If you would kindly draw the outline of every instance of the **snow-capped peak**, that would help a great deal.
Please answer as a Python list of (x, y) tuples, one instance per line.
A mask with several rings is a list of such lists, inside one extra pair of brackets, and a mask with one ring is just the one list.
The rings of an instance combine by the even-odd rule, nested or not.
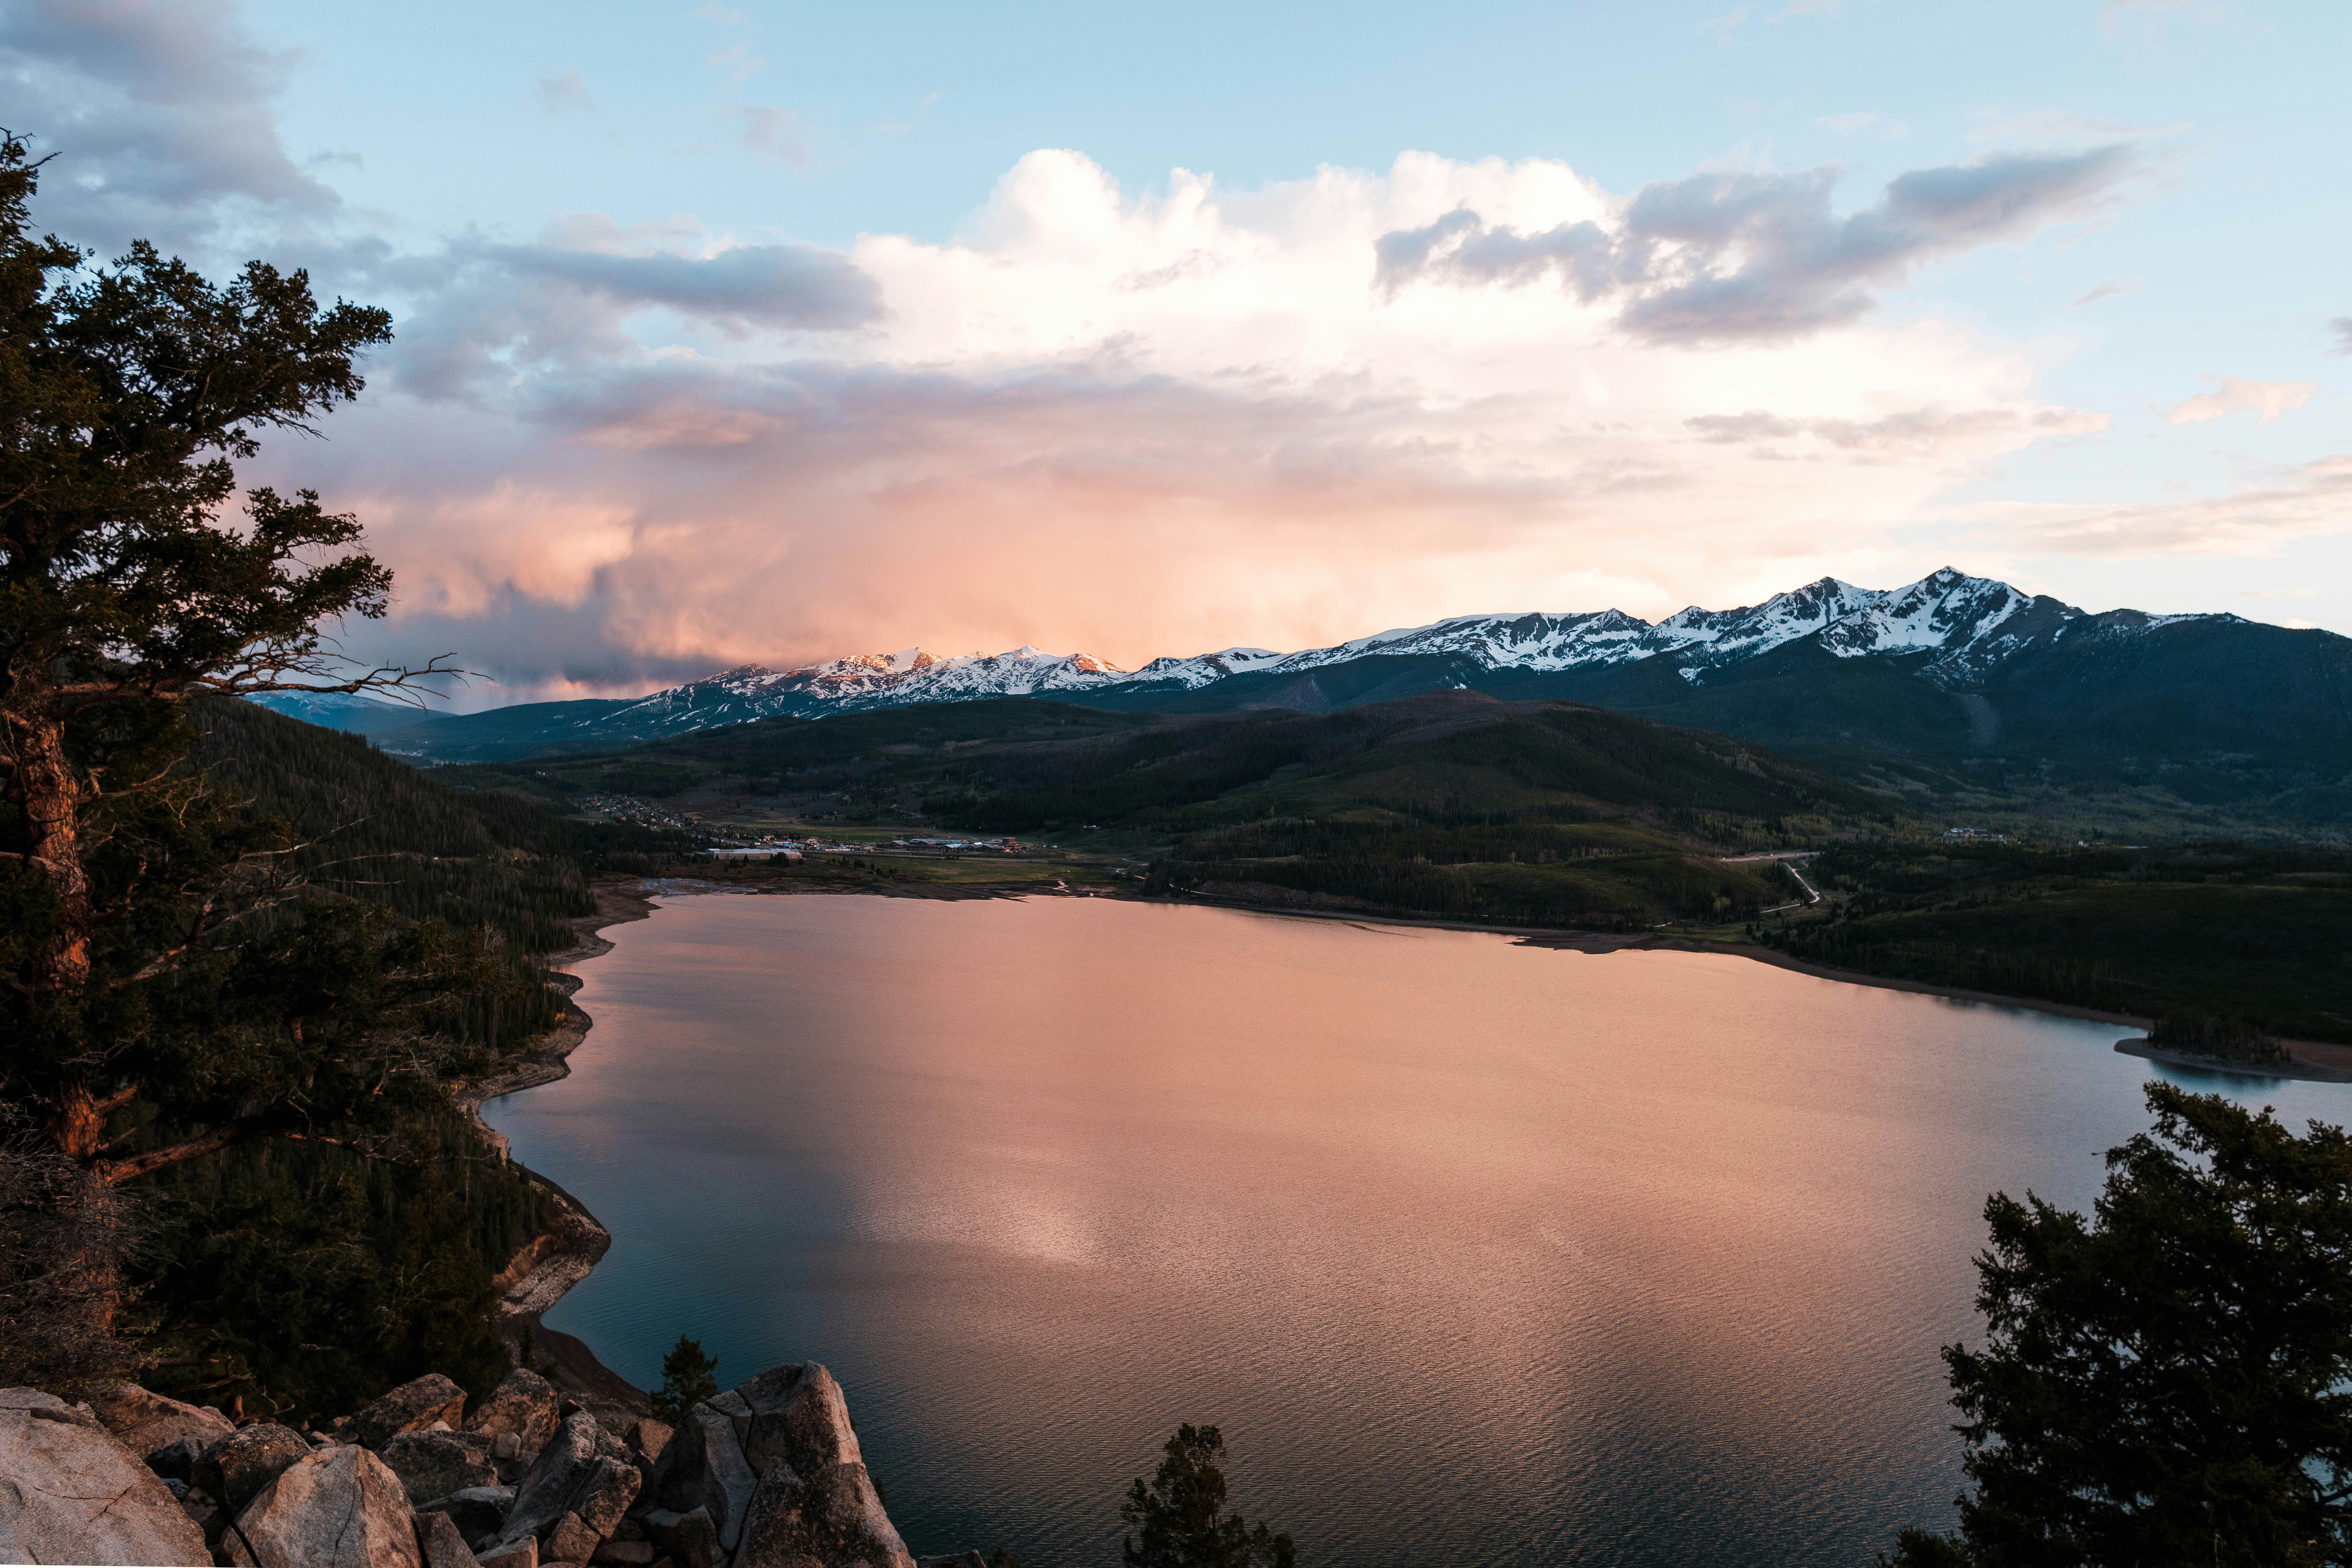
[(626, 711), (663, 731), (698, 729), (776, 714), (813, 715), (866, 708), (1010, 696), (1062, 696), (1077, 701), (1108, 688), (1135, 692), (1190, 690), (1245, 675), (1297, 675), (1359, 658), (1442, 658), (1486, 668), (1559, 672), (1659, 659), (1695, 685), (1714, 668), (1809, 638), (1837, 658), (1919, 657), (1923, 674), (1948, 685), (1967, 684), (2027, 649), (2068, 636), (2137, 636), (2179, 619), (2120, 610), (2097, 616), (1947, 566), (1899, 589), (1876, 590), (1826, 577), (1752, 605), (1715, 612), (1695, 605), (1653, 624), (1616, 610), (1463, 616), (1291, 653), (1240, 645), (1187, 657), (1157, 658), (1132, 672), (1086, 653), (1055, 654), (1027, 644), (1003, 653), (936, 656), (917, 646), (887, 654), (854, 655), (782, 671), (749, 664), (645, 698)]

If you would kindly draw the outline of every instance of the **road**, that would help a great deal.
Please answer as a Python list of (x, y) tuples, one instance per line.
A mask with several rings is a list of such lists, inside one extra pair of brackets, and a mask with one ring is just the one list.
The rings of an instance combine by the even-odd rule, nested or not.
[[(1804, 876), (1798, 864), (1814, 858), (1819, 852), (1808, 851), (1780, 851), (1721, 858), (1724, 863), (1751, 863), (1760, 861), (1777, 861), (1782, 864), (1807, 896), (1801, 902), (1807, 904), (1819, 904), (1823, 896)], [(1799, 903), (1793, 902), (1760, 911), (1768, 914), (1799, 907)]]

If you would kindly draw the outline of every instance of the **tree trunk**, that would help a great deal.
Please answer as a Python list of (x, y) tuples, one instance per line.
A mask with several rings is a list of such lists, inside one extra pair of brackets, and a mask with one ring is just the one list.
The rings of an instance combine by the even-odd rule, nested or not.
[(62, 717), (38, 710), (9, 718), (15, 742), (16, 787), (25, 825), (29, 862), (44, 875), (58, 903), (56, 924), (32, 954), (29, 978), (35, 993), (52, 995), (79, 992), (88, 982), (90, 966), (91, 900), (89, 876), (80, 853), (79, 813), (87, 791), (67, 752)]

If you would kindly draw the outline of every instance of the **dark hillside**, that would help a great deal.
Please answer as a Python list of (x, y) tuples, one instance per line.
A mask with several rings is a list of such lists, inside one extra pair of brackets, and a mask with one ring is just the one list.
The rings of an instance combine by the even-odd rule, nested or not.
[(1867, 973), (2021, 994), (2147, 1016), (2185, 1011), (2246, 1020), (2291, 1037), (2352, 1042), (2352, 850), (2210, 844), (2153, 848), (2056, 848), (2019, 845), (1932, 845), (1876, 842), (1833, 846), (1812, 864), (1816, 881), (1834, 896), (1825, 911), (1794, 921), (1773, 939), (1794, 955)]
[(1742, 918), (1795, 895), (1785, 876), (1767, 864), (1726, 864), (1725, 855), (1895, 819), (1886, 798), (1729, 737), (1666, 728), (1608, 710), (1558, 702), (1505, 703), (1477, 693), (1448, 690), (1317, 716), (1280, 710), (1202, 716), (1118, 713), (1017, 699), (874, 710), (823, 720), (774, 719), (658, 743), (620, 755), (443, 770), (449, 778), (541, 791), (550, 799), (595, 793), (744, 802), (803, 815), (1033, 836), (1101, 828), (1165, 846), (1154, 885), (1339, 908), (1382, 908), (1520, 923), (1626, 928), (1679, 917)]
[[(446, 1371), (479, 1394), (506, 1371), (507, 1356), (491, 1325), (494, 1274), (549, 1221), (547, 1194), (488, 1146), (438, 1084), (415, 1086), (365, 1133), (331, 1120), (168, 1167), (149, 1179), (162, 1224), (137, 1263), (134, 1318), (166, 1361), (149, 1379), (161, 1389), (207, 1402), (243, 1399), (249, 1412), (290, 1420), (331, 1414), (425, 1371)], [(198, 703), (192, 761), (257, 815), (284, 820), (305, 847), (289, 859), (301, 896), (239, 931), (247, 942), (298, 934), (299, 925), (359, 904), (386, 906), (402, 919), (480, 931), (487, 962), (464, 992), (446, 997), (440, 1024), (459, 1046), (444, 1063), (470, 1075), (491, 1073), (559, 1022), (562, 1005), (524, 953), (574, 944), (566, 918), (593, 912), (586, 878), (593, 858), (663, 847), (667, 841), (643, 829), (569, 823), (515, 793), (460, 790), (371, 749), (364, 738), (298, 721), (246, 702)], [(129, 1152), (188, 1131), (160, 1125), (127, 1129), (120, 1145)]]
[(362, 736), (329, 731), (241, 702), (199, 704), (194, 763), (260, 815), (284, 818), (305, 846), (292, 862), (312, 886), (387, 905), (408, 918), (439, 917), (455, 926), (494, 926), (525, 952), (572, 946), (574, 935), (562, 921), (594, 911), (582, 857), (614, 847), (650, 848), (656, 837), (626, 828), (590, 829), (553, 815), (522, 795), (504, 790), (462, 790), (374, 750)]

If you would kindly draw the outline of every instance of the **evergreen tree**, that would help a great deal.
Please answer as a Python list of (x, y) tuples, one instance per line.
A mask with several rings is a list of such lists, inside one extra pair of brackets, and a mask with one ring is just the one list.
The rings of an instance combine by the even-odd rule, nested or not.
[(249, 491), (243, 531), (221, 526), (237, 487), (233, 462), (255, 454), (262, 429), (294, 426), (361, 390), (355, 356), (390, 335), (386, 313), (346, 303), (318, 310), (304, 274), (284, 275), (258, 261), (225, 289), (140, 241), (115, 268), (89, 268), (84, 252), (28, 227), (39, 167), (18, 137), (0, 138), (0, 774), (16, 818), (7, 850), (12, 1048), (7, 1089), (42, 1107), (55, 1149), (100, 1180), (119, 1179), (224, 1143), (218, 1129), (181, 1151), (151, 1151), (130, 1167), (107, 1154), (109, 1119), (141, 1100), (161, 1063), (134, 1047), (119, 994), (180, 967), (210, 935), (204, 897), (190, 929), (183, 898), (267, 847), (180, 811), (202, 793), (173, 767), (189, 740), (178, 710), (195, 698), (314, 685), (349, 690), (397, 681), (399, 671), (334, 681), (319, 627), (345, 615), (381, 616), (390, 575), (368, 555), (341, 552), (360, 535), (353, 519), (326, 513), (315, 495)]
[(1297, 1553), (1290, 1535), (1274, 1533), (1263, 1521), (1252, 1529), (1241, 1515), (1225, 1513), (1226, 1484), (1221, 1467), (1225, 1452), (1219, 1427), (1183, 1425), (1164, 1447), (1164, 1458), (1150, 1485), (1137, 1477), (1120, 1510), (1123, 1522), (1139, 1533), (1122, 1538), (1125, 1568), (1294, 1568)]
[(226, 515), (240, 495), (236, 468), (270, 428), (299, 428), (361, 390), (357, 356), (390, 336), (385, 312), (344, 302), (320, 309), (305, 277), (256, 262), (222, 288), (142, 241), (110, 268), (29, 225), (40, 170), (21, 139), (0, 132), (0, 1100), (31, 1116), (48, 1159), (70, 1173), (61, 1222), (40, 1234), (81, 1238), (33, 1278), (69, 1282), (100, 1337), (113, 1329), (120, 1184), (259, 1137), (301, 1137), (377, 1155), (364, 1136), (431, 1098), (436, 1059), (450, 1038), (450, 996), (486, 977), (483, 937), (395, 921), (348, 900), (306, 905), (285, 868), (292, 838), (186, 764), (192, 705), (269, 689), (403, 689), (416, 671), (345, 671), (321, 628), (387, 607), (390, 574), (358, 549), (359, 524), (325, 510), (316, 494), (244, 490), (241, 525)]
[(2107, 1154), (2109, 1174), (2093, 1218), (1997, 1194), (1986, 1206), (1992, 1245), (1978, 1260), (1987, 1345), (1946, 1350), (1974, 1495), (1962, 1498), (1956, 1537), (1906, 1531), (1893, 1562), (1912, 1568), (2200, 1563), (2285, 1565), (2352, 1563), (2352, 1142), (2341, 1129), (2315, 1123), (2304, 1137), (2220, 1099), (2153, 1083), (2147, 1092), (2156, 1126)]
[(681, 1333), (677, 1344), (664, 1356), (662, 1388), (652, 1397), (652, 1410), (656, 1418), (673, 1426), (682, 1423), (688, 1411), (695, 1405), (716, 1396), (719, 1390), (716, 1380), (717, 1360), (705, 1354), (699, 1342)]

